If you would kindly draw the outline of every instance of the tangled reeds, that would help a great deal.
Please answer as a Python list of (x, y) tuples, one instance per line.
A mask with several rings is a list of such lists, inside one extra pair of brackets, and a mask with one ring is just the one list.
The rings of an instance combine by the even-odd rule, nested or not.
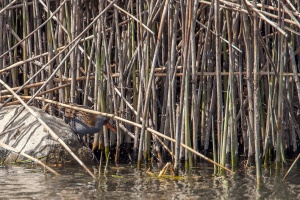
[[(0, 67), (1, 78), (21, 96), (31, 96), (27, 102), (39, 107), (46, 103), (37, 96), (63, 103), (74, 103), (92, 107), (97, 111), (111, 114), (116, 120), (117, 135), (108, 134), (108, 129), (94, 136), (94, 145), (104, 144), (106, 158), (111, 146), (116, 146), (115, 163), (120, 159), (120, 146), (124, 143), (128, 144), (133, 151), (133, 157), (140, 167), (142, 161), (148, 161), (152, 153), (156, 154), (160, 162), (167, 159), (169, 153), (174, 161), (175, 174), (179, 172), (179, 162), (184, 161), (187, 168), (196, 165), (199, 161), (196, 151), (212, 157), (222, 166), (228, 165), (235, 171), (241, 158), (247, 160), (247, 166), (256, 165), (258, 183), (261, 178), (261, 164), (267, 166), (274, 161), (278, 164), (286, 161), (286, 157), (297, 154), (300, 135), (298, 123), (300, 96), (299, 73), (299, 58), (300, 46), (299, 29), (300, 7), (299, 2), (294, 0), (276, 1), (265, 0), (260, 2), (244, 0), (180, 1), (169, 0), (159, 1), (131, 1), (119, 0), (111, 1), (19, 0), (15, 1), (3, 0), (0, 4)], [(9, 94), (1, 85), (1, 95)], [(142, 125), (136, 127), (126, 121)], [(155, 134), (150, 129), (160, 133)], [(13, 100), (9, 98), (6, 103)]]

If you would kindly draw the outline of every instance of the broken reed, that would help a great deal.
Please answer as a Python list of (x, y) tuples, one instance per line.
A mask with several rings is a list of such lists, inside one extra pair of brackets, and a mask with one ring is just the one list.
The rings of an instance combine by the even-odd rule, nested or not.
[[(223, 165), (228, 164), (235, 170), (240, 159), (244, 156), (249, 166), (256, 163), (258, 180), (260, 176), (260, 162), (265, 165), (275, 160), (277, 164), (286, 160), (284, 156), (296, 153), (300, 132), (297, 119), (300, 100), (299, 69), (299, 5), (297, 1), (280, 1), (275, 2), (266, 0), (263, 4), (239, 0), (232, 2), (221, 0), (210, 1), (114, 1), (85, 1), (75, 0), (69, 1), (31, 0), (15, 1), (3, 0), (0, 4), (0, 64), (1, 79), (24, 94), (33, 95), (43, 85), (44, 87), (38, 95), (64, 103), (75, 103), (90, 106), (99, 111), (112, 113), (116, 116), (143, 124), (141, 129), (125, 124), (116, 124), (117, 134), (109, 134), (107, 129), (94, 136), (93, 148), (99, 148), (104, 145), (106, 158), (111, 147), (116, 145), (115, 163), (120, 159), (120, 144), (129, 144), (133, 149), (133, 154), (139, 165), (151, 157), (151, 149), (159, 158), (166, 159), (169, 152), (163, 148), (157, 138), (147, 131), (145, 127), (150, 127), (176, 140), (175, 144), (164, 139), (164, 145), (170, 149), (175, 157), (175, 170), (178, 174), (179, 161), (184, 161), (186, 168), (197, 165), (198, 158), (182, 148), (180, 142), (208, 155), (214, 149), (214, 158)], [(37, 101), (32, 101), (35, 106), (43, 106)], [(1, 95), (6, 93), (1, 87)]]

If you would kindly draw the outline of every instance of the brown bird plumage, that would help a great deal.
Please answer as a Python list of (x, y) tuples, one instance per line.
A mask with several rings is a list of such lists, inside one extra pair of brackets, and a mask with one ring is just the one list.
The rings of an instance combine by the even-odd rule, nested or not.
[(68, 120), (71, 127), (78, 135), (83, 136), (87, 134), (94, 134), (100, 131), (104, 125), (106, 126), (114, 132), (115, 131), (113, 127), (109, 124), (109, 119), (103, 116), (86, 112), (82, 111), (74, 110), (75, 109), (66, 108), (65, 111), (65, 116), (67, 120)]

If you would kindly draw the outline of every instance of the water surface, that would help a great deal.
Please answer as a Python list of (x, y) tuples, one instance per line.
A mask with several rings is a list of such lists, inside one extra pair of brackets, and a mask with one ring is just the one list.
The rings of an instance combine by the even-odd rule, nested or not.
[[(137, 170), (135, 165), (123, 165), (119, 168), (109, 167), (106, 176), (102, 175), (99, 180), (93, 179), (78, 166), (70, 167), (56, 168), (63, 176), (56, 176), (48, 173), (44, 176), (43, 169), (37, 166), (19, 166), (14, 165), (0, 167), (0, 176), (2, 181), (0, 183), (0, 199), (51, 199), (55, 200), (64, 199), (163, 199), (299, 199), (300, 184), (299, 167), (295, 168), (285, 181), (281, 180), (285, 171), (275, 173), (275, 170), (267, 169), (263, 170), (263, 185), (257, 190), (256, 182), (255, 171), (248, 170), (239, 171), (236, 175), (223, 177), (213, 175), (213, 170), (211, 166), (198, 168), (193, 169), (190, 174), (182, 173), (180, 178), (162, 178), (152, 177), (146, 173), (146, 169)], [(152, 172), (158, 174), (159, 170), (154, 168)], [(93, 171), (97, 171), (96, 167)]]

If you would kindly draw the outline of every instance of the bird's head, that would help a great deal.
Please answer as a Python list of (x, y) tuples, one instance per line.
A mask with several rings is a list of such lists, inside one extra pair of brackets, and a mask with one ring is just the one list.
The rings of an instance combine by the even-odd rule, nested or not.
[(115, 132), (115, 130), (113, 126), (109, 123), (109, 118), (106, 118), (104, 121), (104, 125), (112, 131)]

